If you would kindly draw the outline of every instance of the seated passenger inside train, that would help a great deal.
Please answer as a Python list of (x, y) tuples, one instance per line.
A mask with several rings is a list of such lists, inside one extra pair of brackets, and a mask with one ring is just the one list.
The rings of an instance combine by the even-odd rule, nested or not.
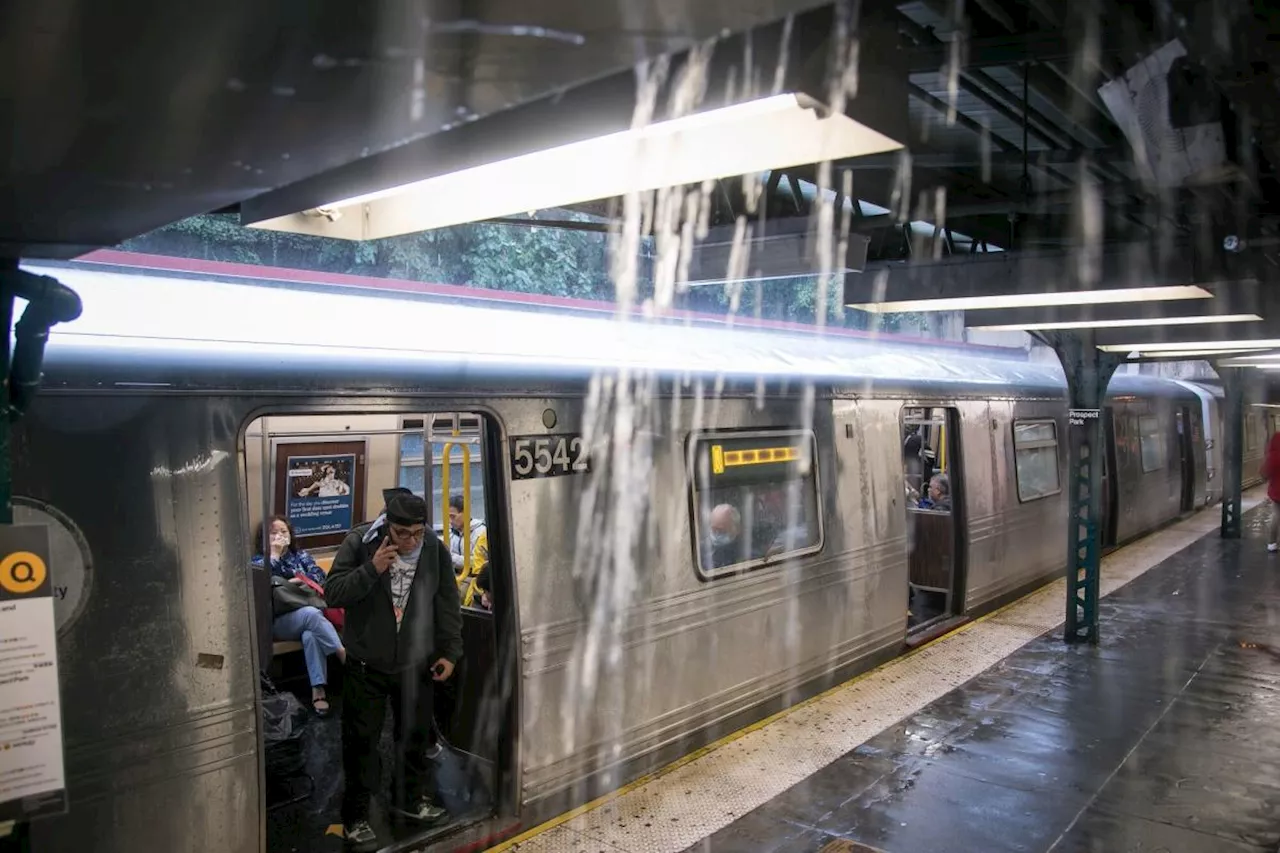
[(742, 521), (741, 514), (736, 507), (728, 503), (723, 503), (714, 507), (708, 520), (708, 543), (710, 550), (710, 565), (719, 568), (746, 560), (741, 539)]
[[(326, 691), (328, 679), (327, 656), (336, 654), (341, 662), (346, 662), (346, 650), (334, 626), (317, 606), (306, 605), (285, 609), (302, 598), (273, 594), (273, 636), (276, 641), (301, 641), (312, 693), (312, 706), (318, 716), (328, 715), (330, 708)], [(253, 558), (254, 565), (261, 566), (265, 563), (262, 547), (265, 537), (269, 535), (270, 569), (272, 577), (300, 587), (308, 586), (307, 581), (322, 589), (325, 581), (325, 573), (305, 550), (298, 548), (292, 527), (285, 517), (277, 515), (269, 519), (269, 533), (260, 524), (255, 536), (258, 552)]]
[(486, 610), (493, 610), (493, 594), (492, 590), (490, 564), (486, 561), (476, 577), (477, 597), (472, 603), (477, 605)]
[(813, 542), (806, 514), (803, 510), (799, 481), (765, 491), (757, 505), (757, 518), (761, 520), (756, 529), (762, 534), (757, 541), (769, 542), (762, 556), (766, 559), (805, 547)]
[(450, 548), (453, 568), (456, 574), (460, 574), (464, 566), (464, 544), (471, 554), (471, 571), (474, 576), (488, 563), (487, 529), (484, 520), (473, 516), (469, 520), (469, 531), (465, 537), (463, 531), (464, 519), (464, 499), (462, 493), (454, 493), (449, 500)]
[(951, 511), (951, 500), (949, 479), (945, 473), (939, 473), (932, 477), (929, 484), (929, 490), (927, 496), (919, 501), (918, 508), (922, 509), (949, 512)]

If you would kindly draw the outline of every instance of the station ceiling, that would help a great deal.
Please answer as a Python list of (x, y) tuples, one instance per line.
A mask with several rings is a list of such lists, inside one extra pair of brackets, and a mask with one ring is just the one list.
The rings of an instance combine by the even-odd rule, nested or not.
[[(80, 0), (8, 4), (3, 21), (8, 156), (0, 164), (0, 247), (10, 255), (67, 257), (199, 212), (323, 199), (327, 187), (377, 171), (380, 163), (412, 162), (414, 149), (442, 152), (453, 141), (518, 136), (524, 119), (560, 122), (580, 94), (634, 88), (634, 64), (719, 37), (724, 55), (766, 57), (786, 33), (793, 67), (811, 71), (830, 48), (832, 5), (810, 0), (569, 0), (533, 4), (504, 0), (366, 4), (313, 0), (264, 5), (235, 0), (210, 7), (136, 0), (107, 5)], [(1165, 259), (1186, 257), (1185, 278), (1213, 284), (1266, 319), (1249, 325), (1248, 336), (1280, 338), (1280, 307), (1273, 296), (1280, 271), (1280, 13), (1264, 0), (1097, 0), (1066, 4), (1037, 0), (865, 0), (850, 4), (867, 28), (862, 62), (892, 69), (893, 78), (860, 87), (852, 106), (892, 103), (909, 156), (875, 155), (836, 163), (834, 183), (852, 187), (852, 228), (868, 236), (868, 269), (944, 263), (948, 287), (982, 284), (980, 268), (959, 276), (955, 270), (986, 250), (1070, 257), (1083, 246), (1148, 244)], [(1174, 40), (1187, 55), (1194, 79), (1174, 100), (1176, 109), (1218, 118), (1224, 130), (1227, 162), (1172, 185), (1153, 184), (1127, 135), (1099, 93)], [(818, 170), (800, 165), (769, 175), (763, 208), (771, 220), (810, 217)], [(728, 228), (744, 210), (746, 191), (723, 180), (709, 225)], [(606, 199), (578, 206), (606, 218), (618, 215), (618, 204)], [(1040, 310), (1035, 319), (1089, 316), (1084, 308)], [(928, 274), (919, 270), (895, 286), (919, 286)], [(1152, 105), (1133, 92), (1139, 123)], [(1155, 317), (1173, 303), (1150, 303), (1141, 310)], [(1155, 341), (1165, 333), (1153, 327), (1140, 332)]]
[(188, 216), (220, 209), (350, 162), (550, 95), (571, 86), (629, 69), (641, 60), (689, 48), (699, 40), (748, 28), (821, 4), (812, 0), (564, 0), (534, 3), (511, 0), (394, 0), (384, 3), (318, 0), (265, 3), (236, 0), (207, 4), (137, 0), (44, 0), (4, 3), (0, 28), (5, 156), (0, 159), (0, 242), (9, 254), (66, 256), (124, 239)]

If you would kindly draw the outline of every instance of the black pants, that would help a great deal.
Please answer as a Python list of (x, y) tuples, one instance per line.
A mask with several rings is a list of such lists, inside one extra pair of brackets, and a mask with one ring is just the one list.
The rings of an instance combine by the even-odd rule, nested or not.
[(370, 793), (380, 789), (382, 768), (379, 747), (388, 701), (392, 708), (395, 764), (392, 781), (392, 807), (410, 807), (421, 796), (434, 794), (434, 764), (424, 755), (435, 741), (433, 726), (433, 682), (428, 670), (410, 671), (395, 675), (378, 672), (349, 657), (343, 679), (342, 746), (345, 790), (342, 811), (344, 823), (369, 819)]

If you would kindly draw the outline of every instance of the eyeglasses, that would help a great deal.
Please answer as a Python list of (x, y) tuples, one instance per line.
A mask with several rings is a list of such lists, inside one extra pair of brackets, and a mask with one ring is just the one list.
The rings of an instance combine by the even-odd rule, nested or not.
[(412, 529), (398, 528), (393, 526), (388, 528), (391, 535), (398, 539), (409, 539), (418, 540), (423, 538), (426, 532), (425, 528), (416, 528)]

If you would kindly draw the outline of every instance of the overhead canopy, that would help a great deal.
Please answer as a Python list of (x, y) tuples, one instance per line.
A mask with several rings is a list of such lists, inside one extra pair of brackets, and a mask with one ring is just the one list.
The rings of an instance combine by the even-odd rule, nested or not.
[(137, 0), (115, 3), (69, 0), (9, 4), (0, 20), (0, 56), (4, 56), (6, 153), (0, 160), (0, 249), (9, 254), (66, 256), (123, 239), (188, 216), (224, 207), (388, 149), (633, 66), (638, 61), (683, 49), (711, 36), (750, 28), (821, 4), (812, 0), (630, 0), (624, 4), (589, 0), (442, 2), (431, 0), (363, 4), (334, 0), (282, 4), (232, 0), (209, 4)]

